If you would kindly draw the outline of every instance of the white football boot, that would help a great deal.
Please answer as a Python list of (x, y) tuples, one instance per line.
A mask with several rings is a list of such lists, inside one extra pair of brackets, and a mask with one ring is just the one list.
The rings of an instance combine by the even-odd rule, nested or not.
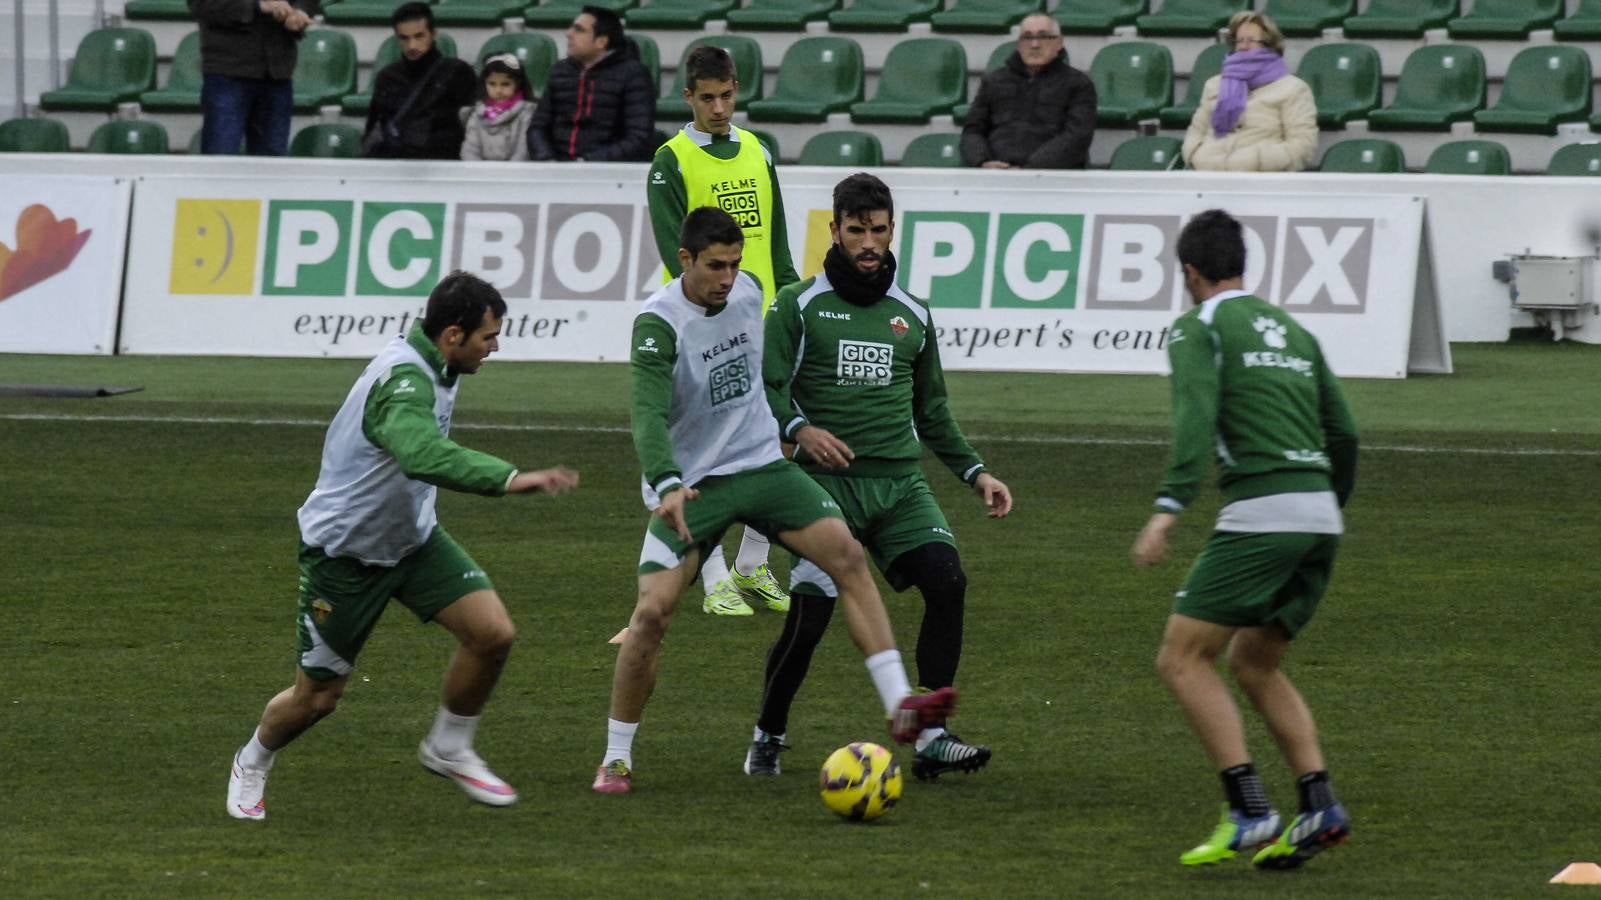
[(517, 793), (513, 788), (490, 771), (480, 757), (470, 749), (449, 757), (438, 755), (426, 739), (419, 744), (418, 759), (424, 767), (435, 774), (451, 779), (475, 801), (497, 807), (509, 806), (517, 801)]

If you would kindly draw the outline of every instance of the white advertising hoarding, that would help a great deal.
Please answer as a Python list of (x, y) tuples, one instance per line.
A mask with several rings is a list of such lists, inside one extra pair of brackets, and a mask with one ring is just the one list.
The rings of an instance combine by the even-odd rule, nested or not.
[[(501, 289), (509, 304), (501, 354), (506, 359), (614, 361), (627, 358), (632, 318), (662, 278), (641, 185), (631, 179), (543, 182), (193, 179), (142, 178), (136, 193), (121, 344), (124, 352), (364, 357), (417, 318), (430, 287), (451, 268), (478, 272)], [(895, 190), (900, 282), (932, 306), (944, 363), (951, 369), (1092, 372), (1164, 372), (1166, 327), (1188, 306), (1173, 243), (1187, 216), (1215, 205), (1231, 210), (1248, 228), (1248, 288), (1291, 311), (1322, 339), (1335, 371), (1352, 376), (1404, 377), (1413, 340), (1414, 296), (1433, 307), (1432, 279), (1420, 277), (1423, 202), (1414, 196), (1297, 196), (1239, 193), (975, 191), (911, 186)], [(835, 171), (801, 170), (783, 183), (789, 233), (803, 276), (819, 269)]]
[(130, 179), (107, 177), (33, 176), (0, 175), (0, 352), (71, 354), (109, 354), (113, 352), (128, 220)]

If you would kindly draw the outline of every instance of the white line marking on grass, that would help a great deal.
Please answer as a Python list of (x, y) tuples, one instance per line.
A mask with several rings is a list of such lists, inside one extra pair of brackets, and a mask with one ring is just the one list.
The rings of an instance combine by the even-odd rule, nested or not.
[[(15, 413), (0, 415), (2, 421), (110, 422), (165, 424), (233, 425), (264, 427), (327, 427), (327, 421), (310, 419), (181, 416), (97, 415), (76, 415)], [(1514, 457), (1601, 457), (1601, 450), (1549, 448), (1500, 448), (1366, 444), (1360, 449), (1367, 451), (1419, 454), (1499, 456)], [(995, 435), (973, 434), (967, 436), (973, 442), (1083, 446), (1132, 446), (1165, 447), (1169, 441), (1154, 439), (1077, 437), (1042, 435)], [(517, 432), (550, 432), (628, 434), (631, 429), (617, 426), (588, 426), (541, 424), (458, 423), (452, 427), (462, 430)]]

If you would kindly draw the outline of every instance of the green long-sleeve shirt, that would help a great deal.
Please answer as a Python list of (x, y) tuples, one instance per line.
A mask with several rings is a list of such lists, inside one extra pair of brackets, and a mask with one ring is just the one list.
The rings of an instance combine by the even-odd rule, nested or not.
[(873, 477), (916, 471), (925, 446), (962, 481), (971, 484), (985, 465), (964, 436), (950, 409), (929, 307), (892, 284), (887, 295), (866, 308), (849, 303), (832, 290), (825, 274), (780, 289), (764, 323), (763, 377), (769, 403), (784, 439), (792, 441), (799, 428), (809, 423), (830, 432), (850, 446), (855, 458), (847, 469), (822, 469), (800, 449), (794, 459), (810, 471)]

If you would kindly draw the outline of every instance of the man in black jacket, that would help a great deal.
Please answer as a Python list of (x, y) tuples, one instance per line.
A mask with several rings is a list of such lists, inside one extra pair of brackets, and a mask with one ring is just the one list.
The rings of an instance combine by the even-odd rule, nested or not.
[(586, 5), (566, 32), (568, 56), (552, 67), (545, 90), (534, 113), (528, 136), (530, 156), (532, 160), (648, 161), (654, 148), (654, 124), (657, 89), (655, 73), (647, 72), (636, 47), (624, 34), (622, 22), (614, 11)]
[(362, 150), (367, 157), (458, 160), (465, 133), (459, 111), (474, 104), (477, 94), (477, 77), (469, 64), (443, 55), (435, 45), (435, 26), (430, 6), (421, 2), (407, 2), (396, 8), (392, 16), (393, 29), (402, 51), (402, 59), (383, 69), (376, 77)]
[(1017, 50), (1001, 68), (984, 75), (961, 136), (960, 149), (965, 165), (990, 168), (1085, 168), (1096, 119), (1096, 90), (1088, 76), (1067, 64), (1060, 27), (1049, 14), (1036, 13), (1022, 20)]
[(202, 66), (202, 153), (237, 155), (242, 146), (250, 155), (286, 155), (293, 103), (292, 76), (297, 62), (298, 42), (321, 9), (320, 0), (188, 0), (188, 6), (199, 26)]

